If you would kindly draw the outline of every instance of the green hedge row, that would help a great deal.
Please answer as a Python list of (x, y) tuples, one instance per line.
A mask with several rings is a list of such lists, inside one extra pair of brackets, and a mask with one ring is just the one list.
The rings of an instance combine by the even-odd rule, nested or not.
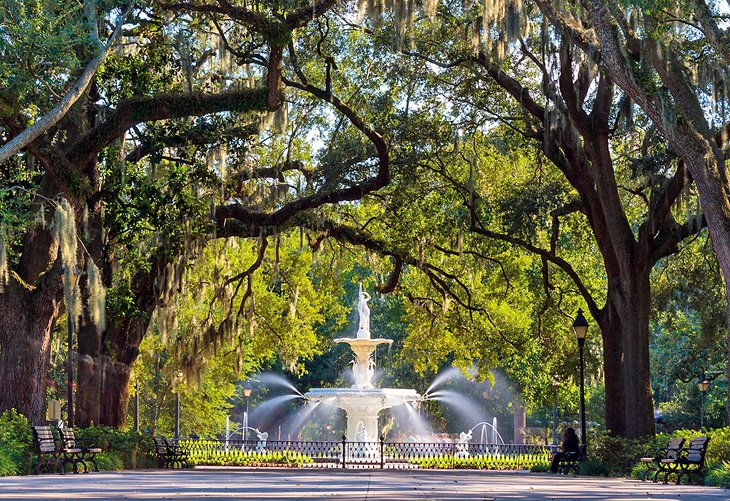
[[(75, 430), (78, 438), (86, 439), (104, 450), (96, 458), (100, 470), (115, 470), (156, 467), (156, 458), (153, 444), (150, 438), (134, 431), (121, 431), (114, 428), (102, 426), (93, 426), (88, 428), (79, 428)], [(22, 475), (31, 473), (37, 459), (33, 453), (32, 432), (27, 418), (12, 409), (0, 414), (0, 476)]]

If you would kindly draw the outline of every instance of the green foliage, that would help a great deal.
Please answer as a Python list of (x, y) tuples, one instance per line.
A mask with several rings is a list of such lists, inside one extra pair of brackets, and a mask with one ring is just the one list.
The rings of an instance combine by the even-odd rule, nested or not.
[(5, 476), (12, 476), (19, 475), (21, 471), (19, 465), (17, 461), (14, 457), (14, 453), (0, 445), (0, 477)]
[(189, 459), (192, 464), (197, 465), (236, 466), (301, 466), (313, 463), (312, 457), (295, 451), (256, 452), (254, 449), (245, 451), (232, 447), (227, 451), (215, 449), (221, 444), (216, 441), (183, 441), (179, 444), (189, 451)]
[(450, 454), (441, 455), (425, 458), (411, 459), (409, 463), (419, 465), (420, 468), (439, 469), (472, 469), (495, 470), (522, 470), (536, 468), (548, 468), (550, 463), (550, 454), (546, 451), (541, 454), (527, 454), (505, 455), (498, 454), (482, 455), (473, 455), (466, 457), (460, 457)]
[(152, 467), (155, 463), (155, 449), (150, 438), (133, 430), (126, 431), (106, 426), (91, 426), (87, 428), (75, 428), (76, 436), (91, 445), (102, 448), (104, 454), (97, 456), (99, 468), (114, 470)]
[[(5, 471), (10, 471), (12, 475), (29, 472), (32, 460), (32, 432), (27, 418), (13, 409), (10, 409), (0, 414), (0, 454), (4, 459), (0, 458), (0, 463), (5, 463)], [(4, 467), (0, 464), (0, 471)]]
[(630, 478), (639, 479), (643, 478), (644, 473), (648, 470), (648, 465), (645, 463), (636, 463), (632, 468), (630, 472)]
[(628, 472), (633, 466), (642, 454), (642, 452), (648, 448), (646, 444), (639, 440), (633, 440), (610, 435), (605, 432), (601, 432), (588, 438), (588, 457), (591, 462), (597, 464), (589, 466), (600, 473), (603, 466), (599, 467), (598, 464), (603, 465), (608, 469), (607, 475), (622, 475)]
[(127, 469), (130, 467), (125, 464), (125, 462), (119, 454), (112, 452), (104, 452), (97, 454), (96, 458), (97, 465), (100, 471), (117, 471)]
[[(0, 87), (3, 91), (3, 97), (14, 96), (21, 107), (19, 111), (25, 119), (33, 120), (40, 113), (45, 112), (50, 100), (56, 97), (46, 91), (50, 88), (60, 95), (65, 92), (64, 86), (82, 63), (79, 58), (89, 46), (88, 28), (85, 23), (81, 2), (63, 0), (56, 2), (48, 2), (41, 0), (28, 0), (10, 1), (4, 0), (0, 12), (0, 31), (3, 35), (0, 39)], [(4, 116), (8, 110), (1, 110)], [(3, 98), (2, 103), (9, 102)]]
[(704, 478), (705, 484), (725, 488), (730, 488), (730, 461), (723, 461), (722, 463), (716, 464), (709, 468)]
[(588, 459), (581, 464), (579, 470), (579, 475), (596, 476), (611, 476), (612, 472), (614, 471), (612, 465), (600, 461)]

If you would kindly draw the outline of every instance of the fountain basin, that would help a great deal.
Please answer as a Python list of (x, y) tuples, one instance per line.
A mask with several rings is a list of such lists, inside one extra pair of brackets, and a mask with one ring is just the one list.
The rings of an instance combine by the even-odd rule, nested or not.
[(343, 409), (347, 416), (347, 426), (346, 437), (348, 441), (359, 442), (375, 441), (379, 439), (378, 426), (378, 414), (381, 410), (404, 404), (409, 404), (418, 400), (422, 397), (413, 389), (383, 388), (314, 388), (304, 394), (307, 400)]

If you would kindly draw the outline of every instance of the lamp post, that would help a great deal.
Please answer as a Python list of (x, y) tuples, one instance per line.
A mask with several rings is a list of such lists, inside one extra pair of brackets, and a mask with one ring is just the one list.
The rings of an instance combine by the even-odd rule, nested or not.
[(558, 419), (557, 404), (558, 392), (560, 384), (560, 381), (557, 375), (553, 375), (552, 380), (553, 392), (554, 401), (553, 399), (552, 422), (552, 445), (557, 447), (558, 441), (558, 426), (557, 417)]
[(581, 429), (581, 439), (582, 445), (586, 446), (586, 431), (585, 408), (584, 383), (584, 347), (585, 339), (589, 325), (583, 314), (581, 309), (578, 309), (577, 315), (573, 325), (573, 329), (577, 339), (579, 348), (580, 378), (580, 407)]
[(77, 300), (74, 293), (80, 273), (76, 269), (72, 270), (67, 268), (63, 268), (61, 278), (64, 288), (64, 295), (66, 299), (67, 333), (67, 428), (74, 428), (74, 406), (73, 383), (73, 339), (74, 335), (73, 324), (73, 301)]
[(248, 432), (248, 425), (249, 403), (252, 392), (252, 387), (250, 382), (246, 381), (243, 387), (243, 394), (245, 398), (246, 402), (246, 408), (244, 416), (243, 425), (243, 434), (244, 442), (246, 441)]
[(701, 430), (704, 426), (704, 405), (705, 395), (709, 389), (710, 383), (705, 377), (703, 372), (702, 378), (697, 384), (698, 388), (701, 393), (701, 402), (700, 425)]

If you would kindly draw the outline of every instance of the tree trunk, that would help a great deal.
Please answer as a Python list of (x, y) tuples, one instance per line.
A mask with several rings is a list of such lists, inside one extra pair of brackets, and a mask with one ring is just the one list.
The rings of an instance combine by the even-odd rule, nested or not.
[[(626, 420), (626, 403), (624, 387), (624, 367), (622, 343), (622, 338), (614, 334), (621, 331), (617, 328), (620, 318), (617, 313), (607, 308), (603, 310), (604, 314), (598, 316), (597, 321), (601, 332), (603, 344), (603, 353), (605, 404), (604, 414), (607, 432), (617, 436), (625, 436), (627, 427)], [(612, 295), (609, 289), (609, 297)]]
[(100, 336), (97, 327), (87, 323), (88, 314), (84, 314), (84, 325), (79, 329), (78, 338), (78, 355), (76, 405), (76, 413), (75, 417), (76, 425), (85, 427), (94, 424), (101, 424), (100, 415), (102, 378), (104, 374), (102, 365)]
[(54, 268), (45, 275), (36, 289), (29, 288), (19, 280), (17, 275), (11, 273), (9, 282), (0, 296), (0, 412), (13, 408), (27, 417), (32, 424), (40, 424), (45, 422), (45, 406), (52, 328), (61, 311), (62, 286), (58, 270)]

